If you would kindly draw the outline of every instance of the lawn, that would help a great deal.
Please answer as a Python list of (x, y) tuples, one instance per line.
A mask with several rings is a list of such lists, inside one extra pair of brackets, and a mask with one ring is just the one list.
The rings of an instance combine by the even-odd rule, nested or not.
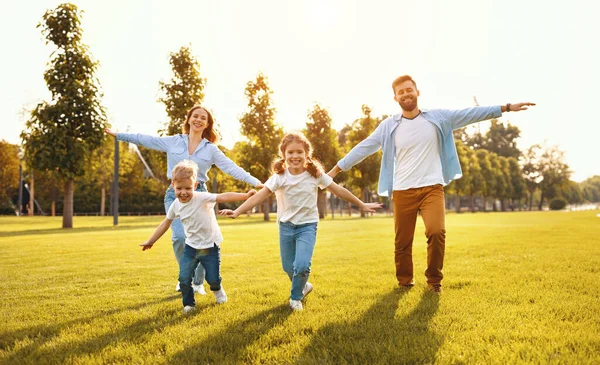
[(121, 217), (119, 227), (113, 227), (111, 217), (74, 217), (74, 230), (60, 230), (61, 217), (0, 217), (0, 316), (0, 364), (88, 363), (175, 364), (193, 363), (392, 364), (404, 363), (475, 364), (539, 363), (600, 364), (600, 219), (595, 211), (581, 212), (548, 212), (448, 214), (444, 290), (441, 295), (429, 293), (425, 285), (426, 245), (420, 219), (413, 251), (417, 285), (407, 292), (396, 289), (393, 259), (393, 222), (391, 217), (326, 219), (320, 223), (311, 276), (315, 289), (305, 300), (304, 311), (292, 313), (287, 304), (290, 283), (280, 266), (276, 224), (256, 217), (220, 221), (225, 240), (222, 245), (222, 276), (229, 303), (216, 306), (213, 295), (196, 296), (198, 310), (192, 315), (183, 315), (180, 295), (174, 291), (178, 273), (168, 233), (151, 250), (143, 253), (137, 245), (148, 238), (161, 217)]

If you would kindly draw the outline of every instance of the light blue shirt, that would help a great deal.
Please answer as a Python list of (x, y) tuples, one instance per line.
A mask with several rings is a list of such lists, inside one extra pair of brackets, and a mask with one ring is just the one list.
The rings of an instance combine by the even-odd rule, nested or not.
[(194, 152), (190, 155), (188, 151), (188, 135), (184, 134), (162, 137), (140, 134), (118, 133), (116, 135), (117, 140), (132, 143), (156, 150), (162, 151), (167, 153), (167, 177), (172, 178), (171, 173), (176, 164), (183, 160), (192, 160), (199, 166), (197, 180), (203, 182), (209, 181), (207, 174), (214, 163), (221, 170), (234, 178), (245, 182), (254, 186), (261, 184), (259, 180), (237, 165), (222, 152), (217, 146), (205, 139), (202, 140)]
[[(499, 117), (503, 114), (499, 105), (490, 107), (476, 107), (458, 110), (434, 109), (422, 112), (423, 117), (436, 126), (437, 135), (440, 148), (440, 156), (442, 167), (444, 185), (463, 176), (455, 145), (452, 131), (476, 122)], [(393, 135), (396, 128), (402, 121), (400, 113), (383, 120), (372, 134), (353, 148), (345, 157), (338, 161), (337, 165), (341, 170), (346, 171), (369, 156), (381, 149), (383, 150), (378, 186), (378, 195), (391, 197), (393, 190), (393, 181), (396, 155)]]

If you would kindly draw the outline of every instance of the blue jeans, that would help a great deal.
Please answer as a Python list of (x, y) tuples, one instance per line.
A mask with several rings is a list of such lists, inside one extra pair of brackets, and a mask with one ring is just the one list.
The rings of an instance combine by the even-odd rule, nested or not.
[(213, 247), (205, 249), (195, 249), (191, 246), (185, 245), (184, 250), (180, 264), (180, 268), (179, 279), (183, 302), (183, 306), (195, 306), (194, 292), (192, 286), (192, 274), (200, 262), (206, 270), (206, 281), (209, 283), (211, 291), (217, 291), (221, 289), (220, 262), (220, 248), (215, 243)]
[[(181, 260), (184, 252), (185, 242), (186, 238), (184, 228), (179, 218), (173, 220), (171, 225), (172, 237), (172, 244), (175, 257), (179, 266), (181, 266)], [(174, 201), (177, 199), (172, 185), (169, 185), (168, 189), (166, 190), (164, 200), (165, 212), (167, 212)], [(193, 281), (193, 285), (202, 285), (204, 280), (204, 269), (200, 263), (196, 269), (194, 274)], [(199, 182), (196, 191), (206, 192), (206, 187), (203, 182)]]
[(317, 223), (310, 223), (297, 225), (287, 222), (279, 222), (280, 252), (283, 270), (287, 273), (292, 283), (290, 298), (294, 300), (300, 300), (304, 297), (302, 292), (307, 282), (309, 277), (312, 258), (316, 241)]

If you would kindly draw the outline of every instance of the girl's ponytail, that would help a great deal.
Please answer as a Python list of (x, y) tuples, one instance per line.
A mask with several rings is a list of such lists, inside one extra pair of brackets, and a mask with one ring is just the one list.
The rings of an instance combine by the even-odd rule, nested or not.
[(316, 178), (320, 177), (324, 172), (324, 170), (323, 166), (318, 160), (314, 160), (309, 156), (306, 157), (307, 161), (306, 170), (308, 171), (310, 175)]
[(273, 163), (272, 169), (275, 174), (282, 174), (285, 170), (285, 160), (284, 158), (280, 158)]

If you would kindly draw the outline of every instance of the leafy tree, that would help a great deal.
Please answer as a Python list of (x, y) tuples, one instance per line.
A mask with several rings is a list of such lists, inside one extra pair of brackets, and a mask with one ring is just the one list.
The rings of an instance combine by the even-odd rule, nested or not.
[[(276, 110), (272, 105), (272, 101), (271, 96), (273, 92), (269, 89), (267, 77), (259, 73), (255, 81), (249, 81), (246, 86), (245, 90), (245, 94), (248, 99), (248, 103), (249, 111), (243, 114), (240, 120), (241, 126), (241, 132), (248, 140), (238, 146), (240, 151), (239, 158), (239, 165), (263, 182), (271, 175), (271, 165), (278, 155), (278, 147), (283, 137), (283, 129), (274, 122)], [(264, 221), (269, 221), (269, 211), (270, 199), (266, 199), (263, 204)]]
[(561, 186), (561, 196), (570, 204), (580, 204), (584, 202), (584, 196), (579, 184), (573, 181), (569, 180)]
[[(379, 177), (379, 173), (381, 161), (381, 151), (378, 152), (368, 157), (356, 165), (349, 172), (349, 182), (351, 186), (357, 187), (360, 191), (361, 200), (366, 201), (370, 199), (368, 191), (374, 189)], [(353, 122), (352, 127), (347, 136), (347, 141), (350, 146), (354, 146), (368, 137), (372, 133), (382, 120), (371, 116), (372, 109), (366, 105), (362, 105), (362, 110), (363, 116)], [(365, 212), (361, 210), (361, 217), (365, 217)]]
[(587, 179), (580, 184), (584, 199), (590, 202), (600, 202), (600, 175), (596, 175)]
[(521, 153), (517, 146), (516, 140), (519, 138), (520, 134), (519, 128), (508, 123), (505, 125), (496, 119), (492, 119), (490, 127), (485, 136), (486, 137), (477, 143), (481, 143), (481, 147), (500, 156), (507, 157), (513, 157), (518, 159)]
[(533, 206), (533, 197), (536, 190), (538, 189), (540, 181), (542, 180), (540, 162), (541, 146), (536, 144), (528, 148), (523, 155), (523, 165), (522, 169), (523, 173), (523, 177), (525, 180), (527, 191), (529, 192), (528, 207), (529, 211), (531, 211)]
[(99, 83), (94, 74), (98, 65), (92, 58), (87, 47), (81, 42), (82, 32), (80, 25), (80, 12), (74, 4), (61, 4), (55, 9), (46, 11), (39, 25), (48, 43), (53, 43), (57, 48), (51, 57), (48, 68), (43, 75), (52, 97), (52, 101), (39, 103), (32, 112), (21, 137), (24, 143), (26, 157), (34, 170), (47, 171), (55, 171), (64, 183), (63, 228), (72, 228), (74, 180), (84, 174), (85, 161), (95, 149), (101, 145), (104, 138), (104, 129), (107, 123), (104, 109), (100, 103), (101, 94), (99, 90)]
[(527, 188), (525, 180), (523, 177), (523, 173), (521, 168), (517, 159), (513, 157), (507, 158), (510, 181), (511, 188), (512, 192), (510, 198), (512, 202), (511, 206), (511, 210), (515, 211), (514, 210), (516, 204), (519, 208), (521, 211), (521, 199), (526, 197)]
[(509, 163), (507, 158), (503, 156), (499, 156), (498, 159), (500, 166), (500, 171), (503, 181), (504, 188), (501, 195), (499, 195), (500, 200), (501, 204), (501, 210), (506, 212), (506, 200), (511, 198), (513, 193), (513, 189), (512, 182), (510, 176)]
[(564, 160), (564, 152), (560, 150), (558, 146), (548, 146), (543, 149), (539, 160), (540, 172), (542, 179), (539, 186), (542, 193), (539, 204), (539, 208), (541, 211), (545, 197), (546, 198), (551, 199), (557, 196), (560, 190), (560, 186), (568, 181), (571, 173), (568, 166)]
[[(178, 52), (171, 53), (169, 62), (172, 68), (174, 74), (169, 82), (160, 81), (160, 89), (163, 94), (159, 99), (160, 102), (164, 103), (166, 112), (169, 118), (163, 129), (158, 131), (162, 135), (173, 135), (181, 133), (183, 123), (185, 122), (187, 111), (195, 105), (202, 103), (204, 96), (204, 88), (206, 83), (206, 79), (200, 77), (200, 65), (196, 58), (192, 55), (189, 47), (181, 47)], [(164, 174), (163, 170), (160, 174)]]
[[(306, 125), (305, 135), (313, 147), (313, 156), (323, 164), (326, 170), (333, 167), (341, 157), (340, 149), (338, 144), (336, 130), (331, 128), (332, 121), (327, 110), (317, 104), (308, 112), (307, 116), (310, 120)], [(325, 191), (319, 189), (318, 198), (318, 203), (319, 217), (324, 219), (327, 202)]]
[(486, 202), (489, 197), (493, 195), (495, 191), (496, 181), (496, 176), (492, 167), (490, 160), (490, 154), (487, 150), (483, 149), (477, 149), (475, 153), (480, 169), (480, 173), (483, 179), (483, 182), (481, 192), (483, 199), (483, 209), (484, 213), (487, 209), (486, 206)]
[(12, 198), (18, 190), (19, 182), (19, 146), (11, 144), (4, 140), (0, 140), (0, 161), (2, 161), (2, 167), (0, 167), (0, 210), (5, 211), (10, 211), (14, 213), (15, 210), (11, 203)]
[(466, 192), (470, 198), (470, 211), (475, 212), (474, 196), (480, 194), (485, 188), (485, 181), (482, 174), (482, 170), (479, 164), (479, 161), (474, 150), (466, 149), (467, 153), (468, 169), (470, 177), (469, 184), (466, 188)]

